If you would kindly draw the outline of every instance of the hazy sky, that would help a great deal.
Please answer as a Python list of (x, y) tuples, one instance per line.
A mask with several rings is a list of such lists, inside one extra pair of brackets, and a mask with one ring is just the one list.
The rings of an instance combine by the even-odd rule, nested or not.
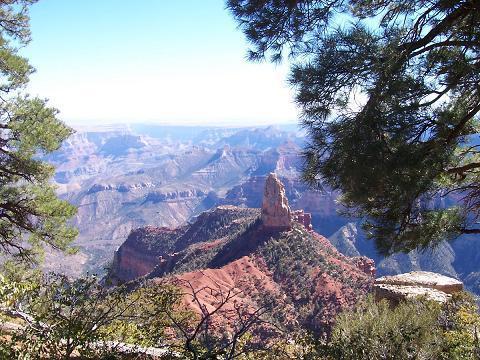
[(32, 41), (23, 52), (38, 71), (32, 77), (29, 93), (50, 99), (50, 103), (61, 110), (61, 119), (73, 124), (127, 122), (144, 122), (193, 123), (239, 125), (296, 122), (297, 111), (292, 101), (292, 92), (286, 83), (289, 65), (256, 64), (248, 63), (245, 59), (247, 44), (230, 15), (225, 9), (224, 0), (41, 0), (31, 8)]

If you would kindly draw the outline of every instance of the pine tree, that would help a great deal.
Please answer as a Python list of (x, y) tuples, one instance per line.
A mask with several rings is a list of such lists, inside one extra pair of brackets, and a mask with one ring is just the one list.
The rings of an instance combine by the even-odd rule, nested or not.
[(27, 44), (30, 40), (28, 9), (36, 0), (8, 0), (0, 2), (0, 225), (0, 248), (2, 252), (26, 260), (33, 260), (38, 252), (45, 244), (57, 249), (66, 250), (76, 235), (76, 230), (66, 225), (66, 221), (76, 212), (74, 207), (56, 196), (54, 187), (50, 181), (54, 173), (54, 167), (41, 160), (41, 157), (58, 149), (63, 142), (73, 131), (57, 118), (57, 110), (47, 106), (46, 100), (28, 96), (25, 92), (25, 88), (33, 71), (27, 60), (19, 54), (19, 49)]
[(321, 181), (342, 192), (347, 211), (365, 219), (367, 234), (376, 240), (377, 247), (384, 254), (427, 247), (463, 234), (479, 234), (480, 198), (479, 114), (480, 108), (480, 2), (476, 0), (423, 0), (417, 1), (395, 0), (292, 0), (229, 0), (227, 5), (254, 48), (249, 52), (249, 59), (280, 61), (286, 52), (292, 58), (293, 64), (289, 81), (296, 91), (296, 101), (301, 110), (302, 122), (309, 134), (309, 144), (305, 151), (304, 179), (313, 185)]

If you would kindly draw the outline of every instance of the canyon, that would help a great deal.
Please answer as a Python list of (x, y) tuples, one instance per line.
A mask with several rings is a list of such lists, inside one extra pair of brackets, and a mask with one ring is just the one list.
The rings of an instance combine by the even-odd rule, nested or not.
[(338, 193), (321, 184), (316, 188), (311, 188), (300, 180), (302, 164), (301, 149), (306, 140), (302, 132), (294, 127), (241, 128), (186, 127), (133, 124), (105, 128), (81, 129), (66, 142), (61, 149), (47, 159), (57, 168), (55, 180), (59, 195), (78, 206), (78, 212), (72, 222), (81, 232), (75, 243), (79, 250), (75, 256), (67, 257), (52, 250), (46, 254), (45, 270), (61, 271), (75, 277), (86, 272), (104, 274), (111, 265), (114, 253), (135, 229), (151, 226), (155, 228), (185, 226), (194, 222), (201, 213), (219, 206), (234, 206), (242, 208), (261, 208), (265, 181), (272, 171), (283, 184), (286, 198), (292, 213), (303, 210), (307, 215), (297, 214), (297, 220), (309, 222), (317, 233), (324, 234), (341, 253), (348, 256), (364, 255), (375, 260), (378, 276), (391, 275), (418, 270), (432, 271), (462, 280), (468, 290), (480, 293), (478, 258), (480, 243), (478, 236), (464, 236), (450, 243), (442, 243), (432, 250), (398, 254), (385, 258), (376, 252), (373, 242), (366, 239), (357, 220), (345, 217), (337, 212), (342, 208), (337, 204)]
[[(266, 178), (261, 209), (222, 205), (202, 213), (191, 223), (177, 228), (155, 227), (150, 226), (134, 230), (116, 252), (113, 264), (104, 281), (107, 285), (133, 284), (147, 280), (162, 284), (173, 284), (197, 294), (206, 308), (214, 310), (216, 298), (210, 294), (212, 290), (225, 294), (232, 292), (240, 294), (231, 300), (238, 306), (257, 308), (266, 303), (272, 304), (271, 318), (285, 328), (293, 328), (298, 324), (318, 334), (329, 333), (336, 314), (350, 307), (372, 290), (375, 273), (374, 261), (365, 257), (348, 257), (339, 253), (326, 238), (312, 230), (309, 213), (290, 210), (283, 185), (275, 173), (271, 173)], [(187, 301), (185, 305), (196, 307)]]

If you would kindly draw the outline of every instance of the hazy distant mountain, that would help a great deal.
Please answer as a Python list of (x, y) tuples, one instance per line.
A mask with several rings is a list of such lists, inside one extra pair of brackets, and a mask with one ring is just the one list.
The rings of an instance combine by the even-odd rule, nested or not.
[(254, 148), (260, 150), (265, 150), (275, 148), (289, 141), (300, 145), (304, 143), (304, 138), (297, 135), (297, 133), (283, 131), (274, 126), (271, 126), (266, 128), (247, 129), (240, 130), (227, 137), (221, 139), (215, 144), (218, 148), (223, 145), (228, 145), (232, 147), (239, 147)]
[(147, 135), (153, 138), (159, 139), (164, 142), (171, 143), (182, 143), (196, 145), (203, 143), (212, 144), (220, 140), (221, 138), (229, 136), (239, 130), (238, 128), (227, 128), (203, 126), (182, 126), (168, 125), (146, 124), (132, 124), (128, 127), (132, 133), (138, 135)]
[[(64, 143), (61, 149), (47, 159), (57, 167), (55, 178), (59, 194), (78, 206), (78, 213), (72, 223), (79, 228), (80, 233), (77, 242), (83, 256), (77, 267), (69, 263), (69, 273), (77, 273), (87, 270), (98, 272), (106, 266), (114, 250), (121, 244), (132, 229), (145, 225), (168, 226), (177, 226), (204, 210), (217, 204), (217, 200), (232, 188), (246, 181), (255, 173), (265, 174), (270, 168), (263, 168), (278, 146), (287, 141), (302, 141), (297, 133), (288, 133), (273, 127), (261, 129), (232, 129), (228, 128), (140, 125), (80, 130)], [(63, 267), (61, 255), (46, 262), (50, 268)]]
[(265, 148), (269, 146), (276, 146), (283, 142), (288, 138), (304, 139), (303, 131), (296, 124), (280, 125), (276, 125), (265, 127), (240, 127), (196, 126), (182, 126), (168, 125), (146, 124), (131, 124), (127, 127), (132, 134), (141, 135), (149, 134), (150, 137), (173, 143), (177, 142), (188, 143), (194, 145), (205, 145), (215, 147), (220, 147), (226, 144), (233, 146), (246, 145), (250, 147), (256, 144), (261, 148)]
[(452, 266), (454, 255), (452, 248), (448, 243), (441, 244), (436, 250), (423, 253), (415, 251), (407, 254), (400, 253), (386, 258), (379, 255), (375, 249), (373, 241), (367, 240), (357, 223), (348, 223), (331, 236), (329, 238), (332, 244), (342, 253), (357, 256), (361, 254), (366, 254), (376, 261), (377, 272), (379, 276), (395, 274), (421, 269), (434, 271), (450, 276), (459, 277)]
[(283, 181), (292, 208), (305, 210), (312, 213), (312, 223), (315, 230), (329, 237), (339, 251), (349, 256), (361, 254), (376, 259), (378, 274), (391, 274), (419, 269), (435, 271), (462, 279), (470, 289), (480, 294), (480, 238), (476, 236), (463, 237), (450, 244), (442, 244), (432, 252), (400, 254), (384, 259), (376, 254), (373, 243), (366, 240), (354, 221), (338, 215), (337, 194), (327, 188), (311, 189), (299, 180), (302, 163), (299, 153), (304, 139), (297, 127), (236, 128), (137, 125), (80, 130), (65, 142), (60, 150), (47, 159), (57, 166), (55, 179), (60, 195), (79, 207), (78, 214), (72, 221), (81, 230), (77, 242), (81, 252), (73, 259), (67, 259), (62, 255), (47, 257), (47, 267), (75, 274), (88, 270), (100, 273), (111, 259), (114, 251), (126, 238), (133, 229), (149, 225), (174, 227), (182, 224), (203, 211), (218, 205), (233, 205), (247, 207), (260, 207), (265, 177), (271, 172), (277, 173)]

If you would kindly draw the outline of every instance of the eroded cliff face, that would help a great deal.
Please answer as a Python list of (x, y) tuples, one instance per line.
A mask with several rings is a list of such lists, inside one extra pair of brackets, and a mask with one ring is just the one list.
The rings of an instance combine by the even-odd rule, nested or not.
[(168, 269), (169, 265), (177, 252), (195, 244), (222, 238), (232, 232), (238, 231), (242, 226), (242, 222), (259, 214), (258, 209), (241, 209), (229, 206), (221, 206), (201, 214), (190, 224), (177, 228), (159, 227), (149, 226), (133, 230), (125, 241), (115, 252), (113, 261), (107, 277), (108, 282), (115, 284), (127, 282), (148, 274), (153, 271), (156, 267)]
[(115, 252), (112, 268), (115, 274), (115, 280), (111, 280), (115, 284), (135, 279), (150, 273), (158, 263), (159, 259), (155, 256), (152, 256), (145, 252), (137, 249), (132, 245), (120, 247), (118, 251)]
[(143, 228), (139, 228), (131, 232), (127, 239), (115, 252), (113, 262), (108, 277), (111, 283), (116, 284), (126, 282), (143, 276), (151, 272), (158, 264), (161, 257), (166, 255), (173, 251), (176, 238), (182, 235), (185, 231), (184, 227), (173, 229), (165, 227), (158, 227), (148, 226)]

